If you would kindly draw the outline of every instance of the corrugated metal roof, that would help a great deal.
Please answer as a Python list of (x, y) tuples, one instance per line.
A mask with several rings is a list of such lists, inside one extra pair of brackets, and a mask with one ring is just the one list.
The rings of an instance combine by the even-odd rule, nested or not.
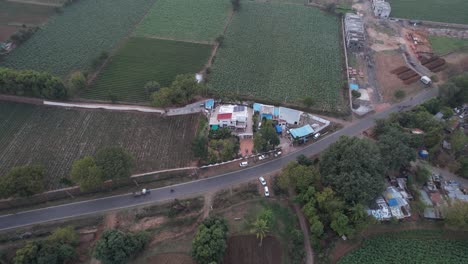
[(294, 129), (290, 129), (290, 131), (291, 135), (295, 138), (299, 138), (304, 137), (310, 135), (314, 133), (314, 129), (309, 125), (305, 125), (305, 126), (298, 128)]

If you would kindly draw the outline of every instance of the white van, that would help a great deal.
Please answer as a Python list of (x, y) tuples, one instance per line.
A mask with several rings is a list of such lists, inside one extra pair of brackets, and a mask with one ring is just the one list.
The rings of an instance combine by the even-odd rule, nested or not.
[(420, 79), (420, 81), (426, 85), (430, 85), (432, 81), (431, 80), (428, 76), (422, 76)]
[(246, 161), (242, 162), (238, 165), (241, 167), (247, 167), (248, 166), (248, 162)]

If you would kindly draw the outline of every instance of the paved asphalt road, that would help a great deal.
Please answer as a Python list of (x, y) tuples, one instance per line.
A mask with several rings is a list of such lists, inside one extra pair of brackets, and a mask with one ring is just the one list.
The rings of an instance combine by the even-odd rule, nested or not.
[[(375, 120), (387, 117), (390, 113), (408, 109), (412, 106), (419, 104), (437, 95), (436, 87), (424, 91), (414, 97), (393, 106), (385, 111), (374, 114), (355, 122), (351, 125), (325, 137), (314, 143), (300, 150), (255, 166), (250, 167), (237, 171), (208, 178), (161, 188), (154, 189), (150, 195), (136, 198), (129, 194), (119, 195), (98, 199), (67, 204), (22, 212), (14, 214), (0, 216), (0, 230), (12, 229), (14, 228), (56, 220), (102, 212), (104, 211), (140, 205), (183, 197), (205, 192), (224, 188), (236, 184), (249, 181), (263, 175), (279, 170), (289, 162), (295, 160), (298, 155), (303, 154), (310, 156), (317, 154), (339, 139), (341, 135), (353, 136), (359, 134), (373, 125)], [(170, 191), (171, 188), (175, 190), (172, 194)]]

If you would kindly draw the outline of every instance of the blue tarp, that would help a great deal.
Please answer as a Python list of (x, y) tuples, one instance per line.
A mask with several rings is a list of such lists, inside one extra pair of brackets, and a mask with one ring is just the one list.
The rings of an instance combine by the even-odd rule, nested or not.
[(398, 206), (398, 203), (396, 199), (392, 198), (393, 199), (389, 199), (388, 202), (389, 206)]
[(305, 125), (305, 126), (298, 128), (294, 129), (290, 129), (290, 132), (293, 138), (301, 138), (310, 135), (314, 133), (314, 129), (309, 125)]
[(214, 105), (214, 99), (209, 99), (205, 101), (205, 108), (208, 109), (213, 109)]
[(261, 117), (262, 119), (265, 118), (269, 120), (273, 119), (273, 115), (271, 114), (261, 114)]
[(420, 150), (419, 152), (419, 156), (423, 158), (427, 158), (429, 155), (428, 151), (426, 150)]
[(258, 103), (254, 103), (253, 106), (254, 113), (255, 112), (260, 112), (261, 111), (261, 107), (262, 105)]
[(351, 83), (350, 85), (349, 83), (349, 88), (352, 90), (358, 90), (359, 88), (360, 87), (356, 84)]
[(282, 133), (282, 127), (280, 125), (276, 125), (275, 128), (277, 133)]

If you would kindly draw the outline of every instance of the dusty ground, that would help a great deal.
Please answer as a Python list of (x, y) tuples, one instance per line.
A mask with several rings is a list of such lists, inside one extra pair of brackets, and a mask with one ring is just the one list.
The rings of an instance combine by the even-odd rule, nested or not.
[(390, 72), (392, 70), (401, 66), (406, 66), (405, 62), (401, 54), (397, 53), (386, 53), (382, 52), (375, 55), (375, 68), (378, 81), (380, 84), (380, 93), (382, 94), (384, 102), (394, 102), (394, 92), (400, 89), (405, 91), (407, 96), (415, 93), (419, 91), (421, 87), (418, 82), (409, 85), (405, 85), (398, 77)]
[(9, 39), (9, 38), (13, 33), (17, 31), (18, 27), (13, 26), (1, 25), (0, 26), (0, 42), (3, 42)]
[(396, 36), (391, 36), (385, 33), (377, 31), (375, 28), (369, 27), (368, 26), (367, 31), (369, 37), (372, 41), (373, 42), (371, 46), (372, 49), (378, 52), (380, 51), (393, 50), (398, 49), (400, 44), (404, 42), (405, 41), (401, 38)]
[(240, 152), (242, 156), (244, 156), (253, 154), (254, 143), (253, 142), (253, 138), (248, 138), (250, 139), (241, 139), (240, 142)]
[(147, 263), (168, 264), (195, 264), (195, 263), (190, 256), (186, 254), (170, 253), (165, 253), (163, 254), (159, 254), (153, 257), (148, 258), (145, 260), (149, 261)]
[(459, 74), (459, 73), (468, 71), (468, 53), (457, 52), (449, 54), (443, 57), (446, 61), (448, 65), (447, 69), (442, 72), (438, 73), (439, 78), (441, 81), (445, 81), (451, 76), (453, 76)]
[(275, 237), (269, 236), (263, 239), (262, 247), (259, 246), (259, 242), (254, 235), (249, 235), (247, 236), (233, 236), (228, 239), (228, 246), (223, 263), (228, 264), (280, 264), (282, 256), (281, 244)]

